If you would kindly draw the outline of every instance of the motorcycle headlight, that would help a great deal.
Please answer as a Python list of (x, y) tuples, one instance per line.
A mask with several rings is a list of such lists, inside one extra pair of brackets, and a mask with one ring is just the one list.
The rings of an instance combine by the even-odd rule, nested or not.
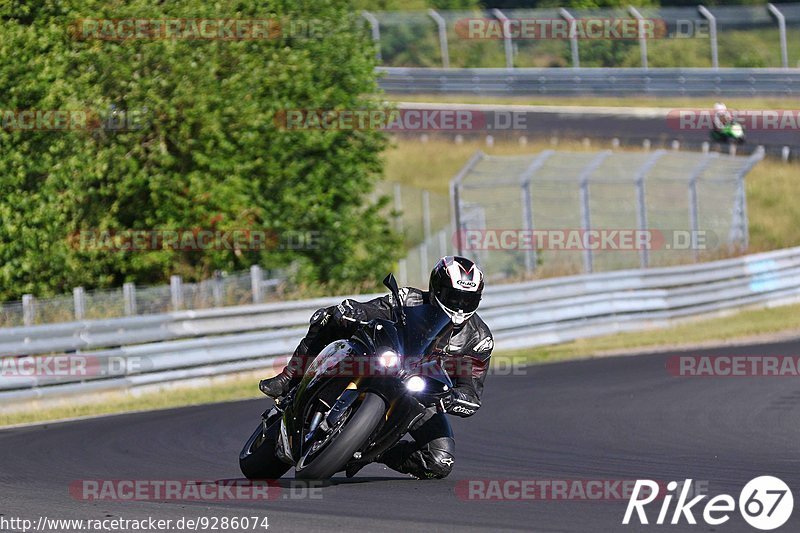
[(414, 392), (419, 392), (425, 389), (425, 380), (419, 376), (413, 376), (406, 381), (406, 386), (409, 391)]
[(387, 350), (380, 354), (378, 358), (383, 367), (392, 367), (397, 365), (399, 357), (397, 353), (391, 350)]

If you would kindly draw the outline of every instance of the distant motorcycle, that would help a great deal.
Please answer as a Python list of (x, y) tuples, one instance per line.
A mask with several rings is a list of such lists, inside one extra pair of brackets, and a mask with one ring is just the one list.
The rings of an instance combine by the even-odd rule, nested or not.
[(720, 129), (713, 129), (711, 132), (711, 137), (713, 141), (728, 144), (742, 145), (745, 141), (745, 134), (743, 126), (739, 121), (732, 120)]
[[(281, 477), (293, 466), (298, 479), (327, 479), (346, 468), (351, 461), (362, 463), (371, 462), (397, 442), (410, 430), (418, 427), (443, 408), (442, 399), (453, 385), (438, 356), (431, 353), (438, 340), (451, 332), (452, 322), (440, 308), (430, 305), (401, 307), (397, 281), (390, 273), (383, 282), (393, 295), (393, 320), (378, 319), (363, 323), (358, 332), (350, 338), (332, 342), (319, 353), (296, 388), (262, 415), (262, 421), (244, 445), (239, 458), (241, 471), (249, 479), (273, 479)], [(353, 368), (362, 368), (365, 360), (378, 372), (353, 372)]]

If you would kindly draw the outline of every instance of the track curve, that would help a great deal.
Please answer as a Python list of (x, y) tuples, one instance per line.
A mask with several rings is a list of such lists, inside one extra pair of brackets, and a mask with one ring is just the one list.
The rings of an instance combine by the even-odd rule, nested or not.
[[(5, 517), (109, 518), (267, 515), (272, 531), (347, 529), (360, 531), (455, 530), (522, 530), (567, 532), (680, 530), (693, 531), (755, 531), (736, 513), (722, 526), (621, 526), (626, 502), (548, 501), (466, 501), (455, 492), (469, 479), (615, 479), (704, 480), (711, 494), (727, 493), (736, 496), (747, 481), (759, 475), (777, 475), (792, 487), (800, 502), (800, 440), (800, 385), (795, 378), (679, 378), (664, 370), (669, 353), (594, 359), (528, 367), (520, 376), (488, 376), (483, 409), (469, 420), (453, 419), (458, 454), (452, 476), (441, 481), (417, 481), (372, 464), (350, 481), (340, 477), (308, 499), (309, 492), (285, 482), (281, 497), (270, 502), (86, 502), (70, 497), (69, 485), (79, 479), (238, 479), (237, 453), (268, 401), (246, 401), (126, 415), (0, 431), (0, 499)], [(718, 348), (690, 352), (711, 355), (798, 355), (800, 340), (775, 344)], [(798, 531), (799, 512), (780, 531)]]

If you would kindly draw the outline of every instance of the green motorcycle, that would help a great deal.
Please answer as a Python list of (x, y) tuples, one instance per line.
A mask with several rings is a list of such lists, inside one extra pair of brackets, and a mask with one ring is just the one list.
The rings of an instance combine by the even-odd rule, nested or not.
[(720, 129), (713, 129), (711, 132), (711, 139), (716, 142), (740, 145), (745, 142), (745, 136), (744, 129), (741, 123), (735, 120), (734, 119)]

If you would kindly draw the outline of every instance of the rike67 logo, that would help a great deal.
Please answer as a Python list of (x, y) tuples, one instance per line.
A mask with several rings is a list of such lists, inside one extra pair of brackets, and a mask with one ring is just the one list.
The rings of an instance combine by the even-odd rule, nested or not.
[[(692, 480), (688, 478), (681, 486), (680, 495), (675, 491), (680, 485), (675, 481), (668, 482), (665, 494), (659, 494), (659, 489), (664, 486), (652, 480), (637, 480), (627, 506), (622, 524), (630, 524), (634, 513), (640, 524), (649, 524), (653, 516), (648, 517), (645, 507), (657, 499), (663, 499), (655, 523), (661, 525), (666, 523), (679, 524), (684, 520), (689, 524), (698, 524), (694, 513), (702, 513), (702, 520), (713, 526), (721, 525), (728, 521), (737, 507), (737, 503), (733, 496), (725, 494), (715, 496), (706, 501), (704, 506), (698, 505), (708, 495), (702, 494), (690, 499)], [(790, 487), (780, 479), (772, 476), (760, 476), (749, 481), (744, 487), (738, 497), (738, 509), (745, 521), (753, 527), (760, 530), (773, 530), (785, 524), (791, 516), (793, 508), (793, 497)], [(670, 517), (670, 509), (674, 496), (679, 496)]]

